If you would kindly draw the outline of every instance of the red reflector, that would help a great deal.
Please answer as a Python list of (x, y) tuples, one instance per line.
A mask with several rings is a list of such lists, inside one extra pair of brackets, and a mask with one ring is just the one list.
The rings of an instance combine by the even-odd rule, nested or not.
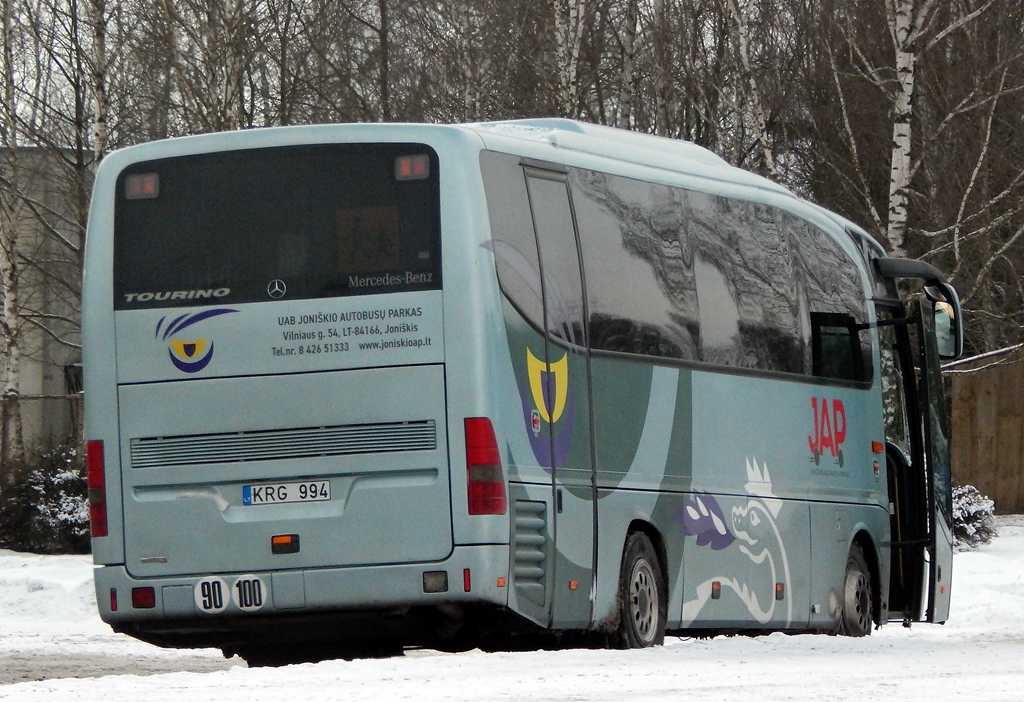
[(395, 166), (395, 178), (400, 181), (409, 180), (421, 180), (429, 177), (430, 171), (430, 163), (428, 154), (421, 154), (417, 155), (396, 157)]
[(117, 591), (115, 588), (110, 588), (110, 609), (112, 612), (116, 612), (118, 608), (118, 604)]
[(465, 434), (467, 463), (468, 511), (470, 515), (504, 515), (507, 511), (507, 495), (500, 455), (492, 423), (488, 418), (465, 418)]
[(90, 513), (90, 529), (92, 538), (103, 537), (108, 535), (107, 513), (105, 497), (105, 465), (103, 441), (99, 440), (87, 441), (86, 453), (88, 498)]
[(159, 194), (159, 176), (155, 173), (130, 175), (125, 178), (125, 197), (130, 200), (135, 199), (149, 199), (156, 198)]
[(139, 587), (132, 589), (132, 606), (136, 609), (150, 609), (155, 608), (156, 604), (155, 597), (155, 588), (151, 587)]
[(463, 570), (464, 580), (464, 591), (468, 593), (471, 591), (471, 572), (468, 568)]

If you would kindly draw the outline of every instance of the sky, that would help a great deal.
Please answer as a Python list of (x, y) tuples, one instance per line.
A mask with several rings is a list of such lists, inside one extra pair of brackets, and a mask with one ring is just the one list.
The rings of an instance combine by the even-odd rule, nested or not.
[(999, 517), (999, 537), (989, 546), (955, 555), (951, 617), (944, 626), (888, 624), (862, 640), (823, 635), (722, 636), (708, 639), (667, 638), (665, 647), (625, 651), (585, 650), (448, 654), (425, 650), (407, 651), (403, 657), (380, 660), (338, 661), (249, 670), (239, 658), (225, 660), (217, 650), (163, 650), (112, 632), (96, 615), (90, 556), (41, 556), (0, 550), (0, 700), (72, 700), (76, 702), (124, 700), (214, 700), (226, 702), (348, 700), (414, 700), (424, 702), (460, 700), (603, 701), (833, 701), (882, 699), (903, 701), (1024, 701), (1024, 515)]

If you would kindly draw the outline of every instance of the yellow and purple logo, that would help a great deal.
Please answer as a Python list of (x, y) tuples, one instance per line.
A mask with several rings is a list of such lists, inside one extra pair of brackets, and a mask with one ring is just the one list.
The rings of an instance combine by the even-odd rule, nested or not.
[(530, 384), (532, 399), (541, 419), (552, 424), (559, 420), (565, 408), (568, 388), (568, 363), (567, 354), (563, 354), (562, 358), (554, 363), (546, 364), (535, 356), (531, 351), (527, 348), (527, 372)]
[[(528, 348), (526, 354), (526, 367), (530, 393), (521, 392), (524, 414), (533, 451), (540, 465), (547, 469), (564, 464), (571, 443), (574, 421), (574, 402), (569, 390), (569, 376), (568, 357), (565, 353), (558, 361), (547, 363), (537, 358)], [(544, 424), (551, 428), (547, 436), (542, 430)]]
[(203, 337), (196, 337), (193, 332), (186, 336), (182, 332), (205, 320), (225, 314), (238, 312), (234, 309), (222, 308), (215, 308), (196, 313), (184, 314), (170, 321), (165, 328), (164, 324), (168, 317), (162, 317), (156, 326), (155, 337), (167, 343), (169, 358), (175, 367), (186, 373), (196, 373), (207, 367), (212, 359), (214, 351), (213, 341)]

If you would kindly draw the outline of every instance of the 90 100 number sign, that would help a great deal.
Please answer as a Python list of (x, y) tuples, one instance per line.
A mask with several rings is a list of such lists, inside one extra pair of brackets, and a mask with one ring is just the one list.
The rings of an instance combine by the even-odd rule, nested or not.
[(194, 600), (197, 608), (204, 613), (215, 614), (225, 611), (230, 601), (240, 610), (250, 612), (260, 610), (266, 602), (267, 589), (262, 577), (249, 574), (238, 577), (230, 588), (223, 578), (213, 576), (205, 578), (196, 583), (194, 590)]

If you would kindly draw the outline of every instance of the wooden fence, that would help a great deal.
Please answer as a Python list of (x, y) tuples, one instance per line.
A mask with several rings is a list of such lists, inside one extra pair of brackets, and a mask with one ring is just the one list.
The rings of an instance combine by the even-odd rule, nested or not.
[(954, 483), (960, 485), (971, 484), (994, 501), (997, 514), (1024, 514), (1024, 362), (1017, 360), (969, 373), (952, 375), (952, 471)]

